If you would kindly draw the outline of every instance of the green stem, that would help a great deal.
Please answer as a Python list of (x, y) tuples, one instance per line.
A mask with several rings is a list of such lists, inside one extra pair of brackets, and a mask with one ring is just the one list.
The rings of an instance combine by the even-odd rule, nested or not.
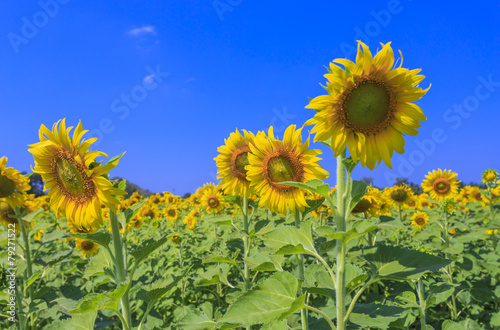
[[(32, 276), (33, 274), (32, 266), (32, 262), (27, 228), (25, 228), (23, 218), (22, 220), (23, 215), (17, 207), (16, 207), (14, 211), (18, 221), (22, 236), (24, 245), (24, 257), (26, 261), (27, 265), (25, 277), (27, 282)], [(28, 293), (30, 302), (32, 302), (34, 297), (34, 290), (32, 285), (28, 289)], [(30, 318), (31, 329), (35, 329), (34, 319), (35, 315), (31, 313)]]
[[(303, 293), (302, 288), (303, 283), (305, 280), (304, 258), (303, 254), (299, 254), (301, 255), (296, 255), (297, 260), (298, 276), (300, 285), (299, 286), (299, 293), (300, 297)], [(307, 311), (304, 307), (302, 310), (301, 308), (301, 320), (302, 328), (303, 330), (307, 330), (308, 328), (308, 320)], [(300, 213), (297, 209), (295, 215), (295, 225), (298, 230), (300, 227)]]
[(310, 310), (318, 314), (324, 318), (328, 323), (330, 325), (331, 329), (336, 330), (336, 328), (334, 324), (328, 316), (320, 310), (306, 304), (304, 306), (305, 309)]
[[(243, 274), (245, 291), (250, 290), (250, 273), (248, 265), (246, 259), (248, 258), (250, 247), (250, 243), (248, 235), (249, 235), (249, 230), (248, 207), (248, 198), (246, 194), (243, 197), (242, 214), (243, 230), (244, 232), (242, 237), (244, 246), (244, 259), (243, 257), (244, 267)], [(250, 326), (245, 329), (250, 330), (253, 328)]]
[(422, 330), (426, 330), (426, 302), (424, 292), (424, 287), (423, 283), (422, 278), (420, 278), (417, 283), (417, 289), (419, 300), (420, 317), (421, 327)]
[(363, 292), (372, 284), (378, 281), (380, 279), (372, 279), (364, 284), (364, 285), (356, 294), (351, 302), (349, 307), (344, 318), (344, 322), (348, 323), (347, 322), (352, 311), (357, 301)]
[[(113, 242), (115, 258), (116, 263), (115, 264), (117, 279), (117, 283), (119, 284), (126, 281), (127, 275), (125, 267), (123, 248), (122, 238), (119, 231), (119, 226), (117, 217), (115, 213), (110, 210), (110, 219), (112, 230)], [(121, 299), (122, 311), (123, 318), (121, 317), (123, 328), (124, 329), (128, 330), (132, 323), (131, 315), (130, 310), (130, 306), (128, 292), (129, 294), (129, 288), (127, 290)]]
[[(345, 330), (345, 324), (344, 320), (345, 314), (345, 297), (346, 293), (345, 282), (345, 262), (346, 246), (339, 241), (336, 248), (336, 262), (337, 266), (336, 279), (336, 299), (337, 321), (337, 330)], [(346, 216), (345, 212), (346, 188), (346, 169), (343, 161), (347, 155), (345, 149), (337, 159), (337, 232), (346, 232)]]

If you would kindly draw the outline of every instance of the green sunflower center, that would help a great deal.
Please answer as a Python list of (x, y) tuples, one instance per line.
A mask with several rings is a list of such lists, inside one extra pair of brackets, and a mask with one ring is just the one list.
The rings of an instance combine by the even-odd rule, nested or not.
[(233, 170), (234, 175), (242, 179), (246, 179), (246, 173), (245, 166), (250, 164), (249, 163), (248, 158), (248, 154), (250, 151), (250, 147), (246, 146), (235, 151), (232, 156), (231, 162), (231, 166)]
[(402, 189), (396, 189), (391, 192), (391, 195), (390, 195), (393, 200), (397, 202), (403, 202), (407, 199), (408, 195), (406, 191)]
[(422, 217), (416, 217), (415, 219), (415, 223), (419, 225), (421, 225), (425, 224), (425, 219)]
[(273, 182), (293, 181), (295, 170), (294, 172), (294, 167), (292, 162), (289, 158), (282, 156), (278, 156), (269, 160), (268, 167), (268, 172), (269, 176)]
[(345, 107), (349, 121), (357, 128), (366, 129), (383, 123), (389, 114), (390, 96), (385, 86), (382, 85), (375, 82), (366, 82), (359, 85), (350, 93), (345, 102)]
[(219, 201), (217, 197), (213, 196), (212, 196), (208, 198), (207, 203), (208, 201), (208, 206), (212, 208), (216, 208), (219, 204)]
[(57, 161), (56, 171), (62, 185), (63, 185), (67, 192), (75, 196), (81, 196), (85, 194), (85, 189), (84, 184), (80, 170), (75, 166), (72, 162), (65, 158), (59, 158)]
[(15, 191), (16, 185), (14, 181), (5, 176), (1, 174), (0, 175), (0, 198), (4, 198), (12, 196)]

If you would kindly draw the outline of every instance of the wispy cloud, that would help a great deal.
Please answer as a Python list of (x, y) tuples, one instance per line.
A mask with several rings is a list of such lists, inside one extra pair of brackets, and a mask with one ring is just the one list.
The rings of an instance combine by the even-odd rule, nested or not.
[(185, 82), (186, 84), (196, 80), (196, 78), (195, 77), (191, 77), (185, 80)]
[(156, 31), (154, 26), (148, 25), (138, 28), (135, 28), (128, 31), (127, 32), (126, 34), (131, 35), (129, 36), (137, 37), (149, 34), (156, 35)]
[(143, 82), (151, 85), (154, 83), (155, 74), (150, 74), (152, 75), (149, 75), (145, 77), (144, 76)]

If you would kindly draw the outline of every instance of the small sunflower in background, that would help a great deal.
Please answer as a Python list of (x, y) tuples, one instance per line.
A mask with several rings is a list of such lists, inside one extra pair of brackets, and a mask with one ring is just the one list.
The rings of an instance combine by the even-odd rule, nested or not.
[(83, 135), (88, 131), (84, 131), (80, 121), (71, 138), (70, 133), (73, 127), (66, 128), (65, 119), (53, 124), (52, 132), (42, 124), (39, 131), (40, 142), (31, 145), (28, 151), (32, 153), (35, 161), (34, 172), (40, 174), (45, 183), (44, 190), (49, 189), (51, 204), (54, 208), (63, 210), (65, 215), (79, 228), (87, 231), (94, 230), (102, 224), (101, 203), (116, 213), (119, 202), (114, 196), (127, 194), (126, 192), (113, 187), (112, 183), (104, 176), (117, 165), (118, 161), (104, 165), (98, 165), (95, 161), (96, 157), (102, 156), (107, 157), (104, 153), (97, 151), (87, 151), (97, 138), (82, 140)]
[(218, 148), (219, 155), (214, 159), (218, 168), (217, 174), (217, 178), (222, 180), (219, 183), (227, 194), (231, 195), (235, 194), (240, 196), (251, 195), (250, 182), (247, 178), (247, 171), (244, 167), (249, 164), (248, 157), (250, 150), (249, 146), (255, 138), (254, 133), (243, 130), (243, 136), (236, 128), (236, 132), (230, 134), (229, 138), (224, 140), (224, 145)]
[(163, 212), (168, 221), (171, 223), (175, 222), (179, 217), (179, 212), (176, 206), (169, 206), (165, 208), (164, 208)]
[(82, 257), (87, 258), (91, 257), (98, 253), (99, 249), (99, 245), (90, 241), (88, 241), (80, 239), (75, 239), (75, 243), (77, 250), (81, 252)]
[(3, 201), (10, 205), (13, 208), (22, 206), (24, 201), (27, 197), (26, 192), (31, 188), (29, 184), (29, 178), (23, 175), (18, 171), (11, 167), (6, 167), (7, 163), (7, 157), (0, 157), (0, 201)]
[(442, 202), (442, 206), (441, 206), (443, 211), (449, 214), (453, 214), (455, 211), (457, 207), (457, 205), (454, 199), (446, 199)]
[(411, 224), (413, 228), (418, 229), (422, 229), (428, 224), (429, 218), (428, 214), (424, 212), (420, 211), (418, 211), (414, 213), (411, 218)]
[(356, 205), (352, 210), (351, 213), (354, 214), (364, 213), (365, 217), (368, 213), (373, 214), (378, 209), (378, 205), (377, 201), (375, 197), (370, 195), (365, 195)]
[(482, 174), (482, 179), (483, 183), (488, 184), (493, 184), (498, 180), (499, 176), (498, 172), (496, 170), (492, 169), (486, 169)]
[[(328, 95), (319, 96), (311, 100), (307, 108), (316, 110), (316, 115), (304, 125), (315, 125), (310, 133), (316, 133), (314, 141), (330, 141), (336, 158), (348, 147), (353, 160), (373, 170), (377, 163), (383, 162), (391, 168), (391, 158), (394, 151), (403, 154), (405, 142), (403, 135), (417, 136), (417, 128), (421, 127), (419, 121), (425, 121), (426, 117), (420, 107), (413, 102), (419, 100), (427, 92), (430, 87), (424, 90), (417, 85), (426, 77), (419, 75), (420, 69), (409, 70), (402, 67), (402, 54), (399, 68), (393, 68), (395, 62), (394, 53), (389, 43), (382, 45), (382, 49), (373, 57), (368, 47), (359, 40), (356, 63), (346, 59), (336, 59), (331, 63), (325, 78), (328, 79), (326, 88)], [(343, 65), (344, 69), (340, 68), (336, 63)]]
[(269, 129), (268, 136), (263, 132), (259, 132), (250, 146), (251, 151), (248, 155), (249, 164), (245, 167), (247, 171), (247, 177), (251, 182), (250, 186), (260, 195), (259, 205), (268, 208), (274, 212), (285, 214), (289, 210), (294, 214), (298, 211), (302, 212), (308, 206), (303, 192), (300, 188), (279, 184), (284, 181), (305, 182), (314, 179), (324, 180), (329, 173), (321, 167), (318, 162), (320, 158), (316, 157), (322, 152), (317, 149), (309, 150), (310, 138), (303, 142), (300, 128), (296, 130), (296, 125), (291, 125), (284, 131), (283, 142), (274, 137), (272, 125)]
[(185, 229), (189, 229), (193, 230), (196, 227), (197, 219), (190, 214), (189, 214), (183, 219), (183, 223), (188, 227)]
[(399, 206), (403, 206), (409, 201), (413, 198), (413, 193), (411, 189), (404, 183), (399, 184), (395, 186), (384, 191), (386, 197), (390, 199), (391, 201)]
[(489, 235), (496, 235), (498, 231), (498, 229), (488, 229), (484, 231), (486, 232), (485, 233)]
[(201, 198), (201, 204), (208, 213), (212, 213), (217, 214), (221, 212), (224, 208), (225, 203), (222, 194), (216, 186), (212, 184), (207, 186), (204, 190), (203, 196)]
[(451, 170), (444, 170), (438, 169), (438, 171), (434, 170), (426, 175), (421, 185), (422, 189), (429, 194), (432, 199), (436, 201), (441, 202), (445, 199), (452, 197), (458, 193), (458, 186), (457, 173), (451, 172)]
[(171, 240), (175, 243), (179, 243), (180, 242), (180, 238), (178, 234), (175, 234), (171, 236)]

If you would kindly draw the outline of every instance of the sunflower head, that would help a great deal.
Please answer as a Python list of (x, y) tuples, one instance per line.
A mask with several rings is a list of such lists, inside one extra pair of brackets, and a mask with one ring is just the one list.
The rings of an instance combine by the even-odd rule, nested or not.
[(178, 234), (174, 234), (171, 238), (171, 240), (175, 243), (180, 243), (180, 238)]
[(250, 182), (247, 178), (247, 170), (244, 168), (249, 164), (248, 157), (250, 150), (249, 144), (253, 143), (255, 137), (253, 133), (242, 129), (243, 135), (236, 129), (236, 132), (230, 134), (229, 138), (224, 140), (225, 144), (218, 148), (219, 155), (214, 159), (218, 168), (217, 174), (218, 174), (217, 178), (221, 179), (220, 184), (226, 193), (230, 195), (235, 194), (242, 196), (246, 194), (248, 195), (252, 194), (250, 187)]
[(75, 243), (77, 250), (79, 250), (80, 251), (83, 258), (88, 258), (95, 255), (99, 250), (99, 245), (95, 243), (88, 241), (80, 239), (75, 239)]
[(411, 218), (411, 225), (416, 229), (423, 229), (427, 224), (429, 220), (429, 216), (425, 212), (417, 211)]
[[(393, 152), (404, 153), (404, 142), (403, 134), (418, 135), (416, 129), (422, 126), (418, 123), (427, 119), (419, 106), (413, 103), (421, 98), (428, 91), (417, 86), (425, 77), (418, 74), (421, 69), (409, 70), (401, 67), (393, 68), (395, 60), (393, 51), (389, 43), (382, 45), (382, 49), (373, 57), (368, 47), (358, 40), (358, 51), (355, 63), (346, 59), (338, 59), (333, 61), (325, 77), (328, 81), (326, 88), (328, 95), (322, 95), (312, 99), (306, 108), (317, 110), (316, 115), (305, 124), (314, 126), (311, 133), (316, 133), (315, 141), (330, 141), (335, 157), (341, 154), (347, 147), (354, 161), (360, 161), (362, 165), (372, 169), (383, 160), (391, 168), (391, 159)], [(336, 63), (341, 64), (344, 68), (339, 67)]]
[(443, 201), (441, 206), (443, 211), (449, 214), (451, 214), (455, 212), (457, 206), (455, 200), (450, 198), (451, 199), (446, 199)]
[(39, 173), (45, 183), (44, 189), (49, 189), (51, 204), (56, 211), (62, 210), (65, 215), (79, 228), (87, 231), (94, 230), (102, 224), (102, 218), (101, 203), (116, 213), (119, 202), (114, 196), (123, 195), (127, 193), (117, 188), (104, 176), (117, 165), (118, 159), (103, 166), (95, 162), (96, 157), (108, 155), (98, 151), (88, 151), (89, 147), (98, 139), (81, 140), (85, 134), (81, 122), (77, 126), (71, 139), (70, 134), (73, 127), (66, 128), (64, 119), (53, 125), (52, 131), (41, 125), (39, 133), (40, 142), (31, 145), (29, 150), (33, 155), (35, 162), (34, 172)]
[(0, 157), (0, 201), (4, 201), (10, 205), (13, 208), (22, 206), (27, 197), (26, 191), (30, 190), (29, 179), (18, 171), (11, 167), (6, 168), (7, 162), (7, 157)]
[(450, 198), (458, 193), (458, 186), (457, 173), (451, 172), (451, 170), (444, 170), (438, 169), (438, 171), (433, 170), (426, 175), (426, 179), (422, 182), (421, 186), (425, 193), (429, 193), (430, 197), (436, 201), (440, 202), (445, 199)]
[(371, 211), (375, 209), (377, 209), (377, 202), (376, 198), (370, 195), (365, 195), (356, 205), (353, 209), (352, 212), (354, 214), (363, 213), (367, 214), (367, 212), (373, 213)]
[(248, 154), (249, 165), (246, 166), (247, 176), (256, 192), (260, 195), (259, 204), (278, 213), (285, 214), (288, 209), (294, 214), (298, 210), (302, 212), (308, 206), (302, 189), (280, 183), (285, 181), (304, 182), (314, 179), (324, 180), (328, 174), (319, 164), (317, 155), (322, 152), (318, 150), (308, 150), (309, 144), (309, 138), (303, 142), (301, 133), (302, 129), (296, 129), (296, 125), (291, 125), (285, 130), (283, 141), (278, 140), (273, 133), (273, 127), (269, 128), (268, 136), (263, 132), (259, 132), (256, 136), (253, 144), (250, 144), (251, 153)]
[(499, 177), (499, 175), (497, 171), (493, 169), (486, 169), (482, 174), (482, 179), (483, 183), (488, 184), (492, 184), (496, 182), (494, 181), (497, 181)]
[(201, 198), (201, 204), (208, 213), (212, 213), (217, 214), (221, 212), (224, 208), (224, 200), (222, 194), (216, 186), (212, 184), (207, 186), (204, 190), (203, 196)]
[(411, 190), (405, 183), (400, 184), (388, 189), (386, 193), (385, 193), (388, 198), (397, 205), (402, 206), (406, 203), (412, 198), (413, 198), (413, 193)]

